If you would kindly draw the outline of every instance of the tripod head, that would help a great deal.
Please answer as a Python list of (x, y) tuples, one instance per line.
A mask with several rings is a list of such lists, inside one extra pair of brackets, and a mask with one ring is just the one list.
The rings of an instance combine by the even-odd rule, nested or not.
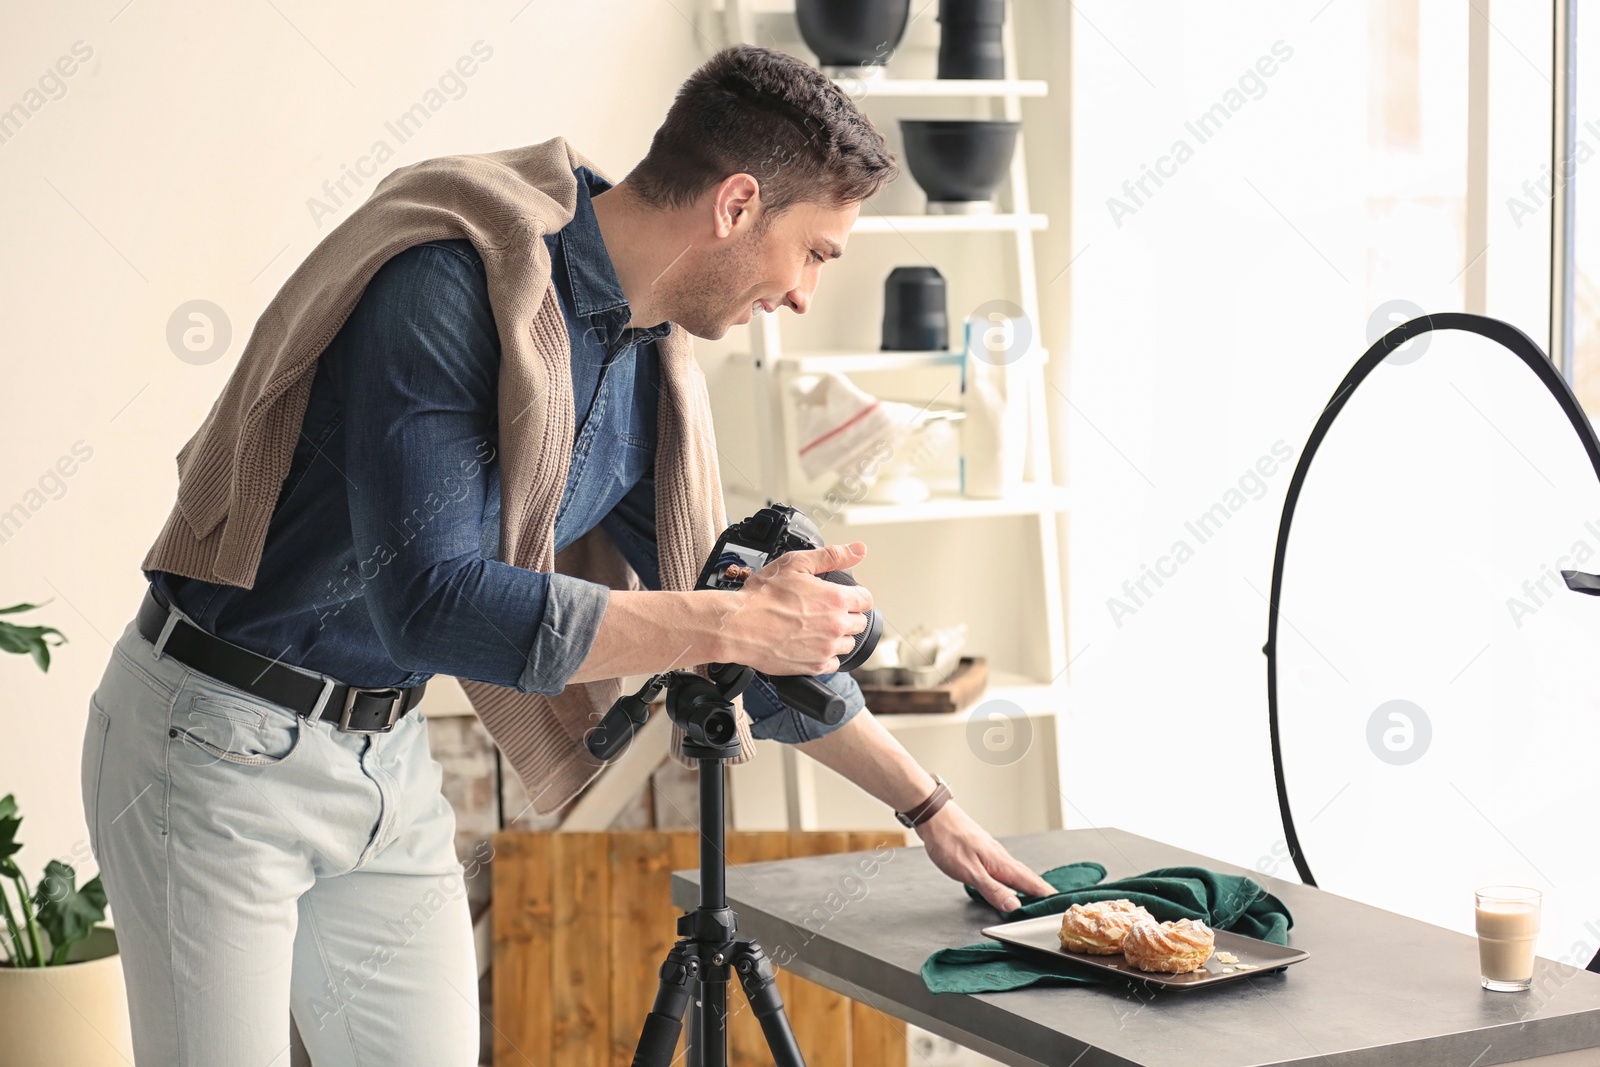
[(732, 699), (747, 686), (754, 673), (747, 667), (719, 664), (712, 667), (724, 669), (724, 678), (705, 678), (691, 672), (675, 671), (669, 675), (667, 693), (667, 712), (673, 722), (685, 730), (683, 753), (690, 758), (724, 760), (736, 758), (741, 751)]
[(685, 730), (684, 755), (697, 759), (730, 760), (741, 754), (732, 699), (742, 693), (756, 673), (751, 668), (735, 664), (710, 664), (707, 678), (690, 671), (677, 670), (655, 675), (636, 693), (622, 696), (584, 740), (590, 753), (604, 762), (619, 754), (648, 719), (649, 706), (664, 687), (667, 692), (666, 708), (670, 719)]

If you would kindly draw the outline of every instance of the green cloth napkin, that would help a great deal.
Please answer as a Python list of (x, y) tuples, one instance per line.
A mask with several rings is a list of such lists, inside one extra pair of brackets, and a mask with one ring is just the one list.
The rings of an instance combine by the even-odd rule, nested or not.
[[(1124, 898), (1144, 907), (1158, 920), (1197, 919), (1217, 928), (1286, 946), (1293, 920), (1286, 906), (1251, 878), (1185, 866), (1162, 868), (1121, 880), (1102, 882), (1107, 872), (1101, 864), (1080, 861), (1044, 872), (1042, 877), (1058, 891), (1048, 896), (1021, 895), (1022, 907), (1003, 916), (1008, 922), (1061, 913), (1073, 904)], [(920, 974), (932, 993), (996, 993), (1035, 985), (1105, 984), (1119, 979), (1083, 966), (1065, 957), (1056, 962), (1041, 954), (1025, 953), (995, 941), (937, 951), (925, 961)], [(981, 893), (968, 885), (968, 895), (982, 903)]]

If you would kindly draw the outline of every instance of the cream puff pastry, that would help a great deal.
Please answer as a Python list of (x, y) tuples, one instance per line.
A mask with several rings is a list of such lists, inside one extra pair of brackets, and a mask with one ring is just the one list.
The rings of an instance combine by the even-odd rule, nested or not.
[(1145, 908), (1124, 899), (1071, 905), (1063, 915), (1059, 936), (1063, 950), (1096, 955), (1110, 955), (1122, 951), (1123, 938), (1130, 927), (1141, 920), (1155, 921)]
[(1203, 966), (1212, 954), (1215, 941), (1213, 931), (1202, 922), (1186, 919), (1160, 923), (1150, 919), (1137, 922), (1126, 932), (1121, 950), (1129, 964), (1141, 970), (1177, 974), (1192, 972)]

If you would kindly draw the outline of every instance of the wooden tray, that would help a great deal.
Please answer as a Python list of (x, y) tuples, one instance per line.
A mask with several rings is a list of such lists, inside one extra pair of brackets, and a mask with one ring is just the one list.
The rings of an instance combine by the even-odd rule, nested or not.
[(860, 685), (868, 707), (875, 714), (946, 713), (952, 714), (970, 706), (983, 694), (987, 684), (987, 661), (985, 657), (962, 657), (952, 676), (940, 685), (928, 687)]

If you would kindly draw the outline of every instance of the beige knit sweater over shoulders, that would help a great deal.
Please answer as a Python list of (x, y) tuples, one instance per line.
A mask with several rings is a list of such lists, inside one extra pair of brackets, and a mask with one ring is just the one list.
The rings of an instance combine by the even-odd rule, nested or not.
[[(318, 358), (349, 316), (371, 278), (389, 257), (432, 239), (467, 238), (483, 259), (502, 353), (498, 395), (502, 558), (513, 565), (546, 572), (557, 570), (618, 588), (636, 587), (637, 578), (599, 528), (555, 558), (554, 521), (568, 472), (574, 429), (570, 346), (543, 237), (571, 222), (576, 206), (578, 165), (604, 173), (559, 137), (539, 144), (492, 153), (441, 157), (399, 168), (380, 181), (369, 198), (315, 247), (263, 311), (229, 380), (201, 426), (178, 454), (179, 485), (176, 504), (141, 566), (214, 582), (250, 587), (254, 582), (271, 517), (297, 441)], [(661, 365), (656, 478), (661, 580), (667, 590), (689, 590), (725, 521), (707, 391), (686, 332), (677, 326), (657, 344)], [(581, 740), (620, 692), (618, 680), (572, 685), (553, 698), (461, 679), (476, 711), (522, 779), (539, 813), (555, 811), (578, 793), (600, 770)], [(753, 753), (742, 708), (739, 716), (746, 759)]]

